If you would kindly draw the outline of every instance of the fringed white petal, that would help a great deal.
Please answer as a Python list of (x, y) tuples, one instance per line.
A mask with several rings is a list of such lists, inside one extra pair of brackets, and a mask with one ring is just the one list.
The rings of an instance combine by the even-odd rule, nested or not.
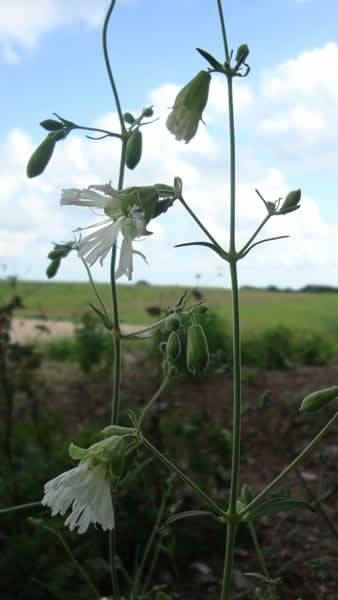
[(102, 266), (105, 257), (106, 257), (116, 240), (121, 227), (120, 219), (99, 229), (80, 240), (79, 245), (79, 250), (78, 252), (79, 256), (85, 260), (89, 266), (93, 265), (99, 260)]
[(89, 467), (87, 463), (83, 461), (77, 467), (63, 473), (45, 484), (45, 493), (41, 504), (51, 507), (53, 516), (59, 513), (62, 515), (71, 507), (71, 511), (64, 524), (72, 530), (78, 528), (78, 533), (80, 534), (86, 531), (91, 523), (101, 525), (103, 530), (114, 529), (114, 513), (109, 482), (106, 477), (106, 471), (104, 465), (99, 465), (93, 468)]

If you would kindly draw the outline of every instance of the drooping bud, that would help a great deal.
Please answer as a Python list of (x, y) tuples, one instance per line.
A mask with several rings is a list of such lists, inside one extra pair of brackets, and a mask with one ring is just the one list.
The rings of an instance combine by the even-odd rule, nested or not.
[(297, 189), (297, 190), (289, 192), (284, 201), (284, 202), (279, 210), (279, 214), (286, 214), (293, 211), (298, 209), (300, 207), (301, 189)]
[(179, 357), (181, 353), (181, 345), (180, 338), (177, 332), (176, 331), (172, 331), (169, 336), (166, 346), (166, 354), (169, 362), (175, 362)]
[(27, 165), (27, 175), (29, 178), (33, 178), (39, 175), (44, 171), (52, 156), (55, 146), (57, 140), (54, 133), (50, 133), (38, 147), (31, 156)]
[(187, 144), (195, 135), (198, 128), (199, 122), (202, 118), (202, 114), (207, 102), (208, 98), (211, 76), (209, 72), (202, 70), (180, 91), (175, 100), (172, 111), (168, 117), (166, 124), (170, 132), (174, 134), (177, 140), (184, 140)]
[(202, 372), (207, 368), (209, 361), (209, 353), (207, 340), (203, 328), (198, 324), (193, 324), (188, 327), (187, 334), (187, 367), (190, 372), (194, 374)]
[(312, 393), (308, 395), (304, 398), (300, 407), (300, 412), (309, 413), (320, 411), (321, 409), (332, 401), (338, 398), (338, 386), (331, 386), (333, 387), (323, 389)]
[(46, 272), (47, 276), (49, 279), (54, 277), (56, 274), (60, 266), (61, 262), (61, 258), (54, 258), (48, 266)]
[(71, 242), (64, 244), (55, 244), (53, 250), (49, 252), (48, 257), (48, 258), (52, 260), (65, 258), (70, 252), (73, 248), (73, 244), (74, 243)]
[(128, 140), (126, 150), (126, 164), (128, 168), (132, 170), (136, 167), (139, 162), (141, 158), (142, 152), (142, 132), (138, 129), (133, 132)]

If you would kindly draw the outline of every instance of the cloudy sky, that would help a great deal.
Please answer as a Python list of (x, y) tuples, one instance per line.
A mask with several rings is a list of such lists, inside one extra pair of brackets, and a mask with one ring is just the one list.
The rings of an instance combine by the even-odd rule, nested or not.
[[(235, 80), (238, 177), (238, 245), (246, 241), (265, 214), (254, 189), (258, 188), (266, 199), (274, 200), (291, 190), (302, 187), (302, 208), (291, 215), (274, 219), (261, 236), (290, 234), (290, 239), (258, 246), (240, 266), (241, 284), (295, 286), (313, 283), (338, 284), (338, 37), (337, 30), (338, 8), (336, 0), (225, 0), (224, 5), (230, 47), (236, 49), (243, 41), (249, 45), (251, 72), (248, 78)], [(101, 51), (100, 30), (108, 0), (1, 0), (0, 5), (0, 43), (2, 126), (0, 134), (0, 274), (16, 274), (23, 278), (45, 280), (46, 256), (53, 242), (72, 240), (72, 229), (92, 224), (98, 218), (87, 209), (59, 207), (60, 189), (109, 182), (116, 186), (120, 147), (118, 140), (91, 141), (76, 132), (58, 145), (50, 166), (41, 177), (28, 181), (24, 170), (31, 153), (44, 137), (38, 122), (51, 116), (54, 111), (85, 126), (118, 128), (111, 91), (106, 76)], [(220, 242), (227, 244), (229, 223), (227, 110), (225, 81), (219, 75), (213, 78), (208, 106), (196, 137), (189, 145), (177, 142), (165, 128), (165, 121), (178, 90), (206, 64), (194, 49), (201, 46), (223, 61), (222, 47), (215, 0), (118, 0), (109, 31), (111, 59), (124, 111), (139, 113), (144, 105), (153, 104), (159, 121), (144, 129), (144, 156), (137, 170), (127, 172), (126, 185), (171, 183), (176, 174), (183, 179), (186, 200)], [(179, 204), (152, 225), (154, 235), (136, 247), (147, 255), (149, 266), (136, 256), (134, 280), (146, 279), (150, 282), (192, 284), (198, 272), (204, 285), (222, 285), (228, 267), (212, 253), (203, 249), (174, 249), (174, 244), (205, 239)], [(86, 279), (81, 264), (75, 255), (62, 265), (60, 280)], [(108, 263), (94, 268), (96, 278), (103, 281), (108, 279)]]

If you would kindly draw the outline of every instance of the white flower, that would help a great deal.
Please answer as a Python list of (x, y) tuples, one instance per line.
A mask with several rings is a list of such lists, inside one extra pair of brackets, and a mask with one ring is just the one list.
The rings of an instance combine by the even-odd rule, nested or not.
[(123, 236), (118, 266), (115, 274), (116, 278), (126, 275), (131, 281), (133, 270), (133, 255), (138, 254), (145, 259), (143, 254), (134, 250), (132, 243), (135, 239), (150, 234), (146, 230), (146, 221), (144, 211), (136, 204), (129, 207), (127, 216), (122, 210), (122, 199), (120, 193), (109, 184), (91, 186), (87, 189), (82, 190), (76, 189), (66, 189), (62, 191), (61, 205), (73, 205), (103, 209), (107, 219), (89, 227), (96, 229), (76, 243), (79, 256), (86, 261), (89, 266), (94, 265), (98, 260), (102, 265), (105, 258), (117, 240), (120, 232)]
[(76, 467), (63, 473), (45, 484), (42, 504), (51, 507), (53, 516), (59, 513), (63, 516), (70, 507), (73, 507), (64, 524), (71, 530), (78, 528), (78, 533), (82, 535), (88, 528), (90, 523), (101, 525), (103, 530), (114, 529), (114, 514), (109, 479), (106, 466), (101, 463), (93, 467), (88, 460), (84, 460)]

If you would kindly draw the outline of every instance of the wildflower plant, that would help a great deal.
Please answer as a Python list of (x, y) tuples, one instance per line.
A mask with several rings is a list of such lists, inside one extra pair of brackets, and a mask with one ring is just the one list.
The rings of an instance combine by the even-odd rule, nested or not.
[[(98, 139), (110, 137), (121, 144), (120, 165), (115, 188), (110, 182), (96, 183), (85, 189), (64, 188), (61, 195), (61, 204), (102, 210), (102, 219), (88, 227), (88, 233), (78, 228), (76, 240), (55, 244), (49, 255), (48, 278), (56, 275), (62, 261), (73, 251), (77, 252), (88, 274), (97, 302), (93, 307), (111, 336), (114, 348), (111, 422), (100, 434), (101, 440), (85, 449), (70, 445), (69, 454), (78, 465), (46, 482), (42, 504), (50, 508), (53, 514), (68, 514), (64, 525), (84, 535), (91, 523), (109, 531), (112, 598), (120, 600), (121, 596), (117, 565), (117, 542), (118, 522), (115, 518), (115, 507), (119, 502), (119, 492), (127, 479), (131, 464), (138, 459), (138, 448), (143, 447), (194, 491), (201, 502), (201, 510), (173, 514), (165, 525), (170, 526), (179, 519), (211, 515), (224, 528), (225, 550), (224, 567), (220, 596), (221, 600), (230, 600), (234, 552), (239, 525), (244, 523), (249, 528), (261, 567), (263, 584), (268, 588), (268, 597), (275, 598), (277, 581), (269, 575), (256, 531), (256, 521), (265, 515), (298, 508), (310, 508), (309, 504), (288, 497), (271, 494), (289, 473), (300, 464), (338, 420), (337, 412), (316, 436), (264, 489), (254, 496), (246, 484), (239, 490), (241, 435), (241, 367), (240, 304), (238, 282), (238, 263), (260, 244), (282, 237), (256, 240), (258, 235), (268, 221), (300, 209), (301, 189), (290, 191), (284, 200), (266, 200), (260, 192), (256, 191), (266, 210), (266, 216), (241, 249), (236, 247), (236, 157), (233, 85), (250, 74), (248, 44), (241, 44), (235, 52), (229, 48), (221, 0), (215, 0), (224, 48), (224, 57), (217, 59), (204, 49), (197, 49), (207, 64), (178, 94), (166, 122), (168, 130), (180, 141), (189, 143), (196, 133), (207, 103), (211, 77), (223, 76), (228, 92), (230, 159), (230, 218), (229, 245), (226, 249), (218, 242), (192, 210), (185, 199), (182, 179), (174, 173), (172, 183), (151, 182), (146, 186), (125, 187), (126, 168), (135, 169), (142, 160), (142, 128), (154, 115), (153, 107), (145, 107), (137, 117), (123, 110), (110, 63), (107, 47), (107, 28), (117, 0), (112, 0), (104, 22), (102, 38), (105, 63), (114, 98), (120, 126), (117, 132), (83, 126), (59, 116), (40, 122), (48, 134), (30, 158), (27, 168), (28, 177), (35, 177), (42, 174), (60, 143), (73, 131), (82, 130), (99, 135)], [(230, 493), (218, 504), (186, 474), (147, 439), (143, 430), (144, 421), (152, 406), (165, 391), (177, 372), (176, 362), (182, 358), (183, 338), (187, 368), (193, 374), (203, 372), (208, 366), (209, 358), (207, 338), (195, 315), (206, 310), (204, 302), (187, 309), (187, 294), (183, 295), (164, 317), (150, 327), (128, 335), (121, 334), (116, 280), (123, 276), (132, 279), (135, 255), (146, 258), (134, 248), (134, 240), (151, 235), (151, 222), (169, 209), (175, 201), (181, 203), (205, 235), (207, 240), (182, 243), (180, 247), (200, 245), (217, 254), (219, 259), (228, 263), (231, 277), (233, 317), (233, 405), (232, 458)], [(138, 415), (130, 414), (130, 427), (121, 427), (119, 423), (120, 407), (121, 343), (126, 339), (139, 338), (165, 325), (169, 333), (167, 341), (159, 350), (163, 355), (163, 380), (159, 389)], [(98, 261), (102, 264), (109, 253), (113, 310), (111, 314), (101, 298), (91, 275), (91, 267)], [(129, 600), (146, 597), (142, 582), (145, 564), (164, 513), (163, 504), (141, 561), (127, 592)], [(337, 386), (311, 394), (303, 401), (300, 411), (314, 413), (338, 397)], [(40, 506), (40, 502), (4, 510)], [(159, 591), (156, 598), (166, 598), (166, 592)], [(257, 597), (261, 597), (261, 591), (257, 587)]]

